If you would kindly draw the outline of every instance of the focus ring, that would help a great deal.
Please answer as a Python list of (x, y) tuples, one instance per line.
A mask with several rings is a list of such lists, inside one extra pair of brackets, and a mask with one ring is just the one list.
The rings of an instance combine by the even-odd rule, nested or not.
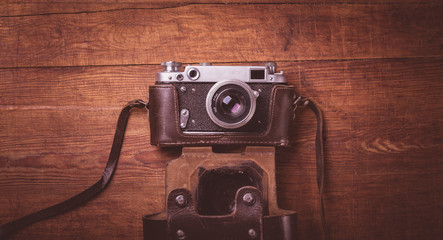
[[(241, 127), (248, 123), (253, 116), (255, 112), (256, 106), (256, 95), (247, 83), (239, 80), (224, 80), (218, 82), (212, 86), (207, 95), (206, 100), (206, 109), (209, 116), (212, 121), (219, 126), (223, 128), (229, 129), (233, 129)], [(246, 101), (251, 105), (246, 107), (250, 110), (246, 114), (241, 117), (238, 121), (225, 121), (216, 115), (221, 115), (214, 112), (214, 108), (217, 108), (217, 106), (214, 106), (214, 97), (219, 94), (219, 90), (228, 85), (234, 85), (235, 87), (239, 87), (247, 93), (247, 97), (249, 101)]]

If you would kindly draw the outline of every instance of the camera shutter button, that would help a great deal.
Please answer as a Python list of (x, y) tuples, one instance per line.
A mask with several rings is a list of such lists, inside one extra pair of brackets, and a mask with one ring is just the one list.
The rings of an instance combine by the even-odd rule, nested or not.
[(265, 66), (268, 70), (269, 75), (270, 74), (274, 74), (276, 71), (277, 64), (274, 62), (267, 62), (265, 65)]

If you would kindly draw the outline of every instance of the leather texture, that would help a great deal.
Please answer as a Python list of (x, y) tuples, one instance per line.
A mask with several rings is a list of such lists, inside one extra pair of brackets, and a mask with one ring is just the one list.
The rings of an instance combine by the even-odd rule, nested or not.
[[(329, 239), (328, 233), (326, 227), (326, 222), (323, 203), (324, 175), (324, 165), (325, 165), (323, 140), (323, 118), (322, 113), (317, 104), (308, 98), (300, 97), (298, 99), (292, 102), (291, 101), (293, 111), (299, 106), (303, 107), (304, 106), (312, 110), (316, 116), (317, 122), (316, 141), (316, 156), (317, 178), (318, 191), (320, 200), (319, 204), (322, 229), (321, 228), (322, 239)], [(274, 240), (278, 239), (285, 240), (291, 240), (296, 239), (297, 219), (297, 213), (287, 215), (267, 216), (262, 216), (262, 222), (263, 238), (258, 238), (265, 240)], [(144, 235), (144, 239), (160, 239), (164, 240), (171, 239), (171, 232), (166, 216), (153, 215), (143, 217)], [(197, 231), (201, 228), (197, 227), (193, 231)]]
[[(275, 85), (272, 90), (269, 109), (270, 115), (269, 127), (266, 132), (260, 133), (207, 133), (203, 134), (185, 133), (180, 130), (178, 98), (176, 88), (169, 84), (161, 84), (150, 86), (149, 91), (150, 111), (149, 111), (151, 135), (151, 144), (153, 145), (166, 147), (171, 146), (203, 146), (226, 145), (270, 146), (289, 146), (289, 131), (292, 120), (293, 104), (295, 96), (293, 86), (287, 85)], [(201, 103), (204, 108), (206, 103)]]
[[(249, 236), (242, 238), (239, 233), (238, 238), (231, 238), (234, 239), (252, 239), (275, 240), (293, 240), (297, 239), (297, 213), (291, 213), (293, 214), (278, 216), (263, 216), (262, 221), (263, 229), (262, 238), (252, 238)], [(162, 219), (157, 217), (153, 215), (143, 216), (143, 232), (144, 240), (166, 240), (177, 239), (177, 237), (171, 237), (168, 231), (168, 220), (164, 218)], [(195, 240), (204, 239), (213, 239), (213, 236), (209, 238), (200, 237), (190, 238), (184, 238), (187, 239), (191, 239)], [(221, 222), (219, 226), (223, 226)]]

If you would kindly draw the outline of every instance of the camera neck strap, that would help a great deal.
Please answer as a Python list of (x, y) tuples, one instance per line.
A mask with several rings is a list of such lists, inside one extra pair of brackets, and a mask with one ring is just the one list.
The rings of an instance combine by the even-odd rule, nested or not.
[(116, 169), (123, 142), (126, 128), (131, 109), (136, 108), (148, 108), (148, 104), (140, 100), (136, 100), (130, 102), (122, 109), (118, 119), (117, 125), (111, 150), (105, 169), (100, 179), (92, 186), (80, 193), (62, 202), (34, 213), (30, 214), (18, 219), (0, 226), (0, 239), (4, 239), (9, 235), (34, 223), (48, 219), (66, 212), (75, 208), (87, 202), (92, 199), (105, 189), (109, 184)]
[(324, 167), (325, 163), (324, 156), (324, 148), (323, 143), (324, 145), (323, 132), (323, 122), (324, 122), (322, 113), (320, 109), (316, 103), (310, 99), (306, 97), (301, 96), (296, 99), (293, 104), (294, 109), (294, 113), (298, 106), (305, 106), (311, 109), (314, 113), (316, 117), (317, 125), (316, 135), (315, 139), (316, 149), (316, 164), (317, 178), (317, 182), (319, 197), (319, 203), (322, 232), (323, 232), (323, 239), (328, 239), (326, 228), (326, 223), (324, 211), (323, 197), (324, 181)]

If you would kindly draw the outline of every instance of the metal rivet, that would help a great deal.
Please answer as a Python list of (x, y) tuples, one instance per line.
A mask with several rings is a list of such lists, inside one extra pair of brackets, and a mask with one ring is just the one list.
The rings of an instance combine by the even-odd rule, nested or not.
[(185, 207), (187, 203), (187, 202), (186, 198), (182, 195), (178, 195), (175, 199), (175, 201), (177, 205), (177, 206), (181, 207)]
[(248, 230), (248, 233), (251, 238), (255, 238), (257, 235), (256, 231), (255, 230), (251, 228), (251, 229)]
[(178, 239), (182, 240), (180, 239), (185, 239), (185, 234), (183, 230), (179, 229), (180, 230), (177, 230), (176, 234), (178, 238)]
[(253, 205), (255, 202), (255, 200), (251, 193), (247, 193), (243, 195), (243, 200), (246, 205)]
[(185, 86), (181, 86), (180, 89), (181, 92), (185, 92), (186, 91), (186, 87)]

